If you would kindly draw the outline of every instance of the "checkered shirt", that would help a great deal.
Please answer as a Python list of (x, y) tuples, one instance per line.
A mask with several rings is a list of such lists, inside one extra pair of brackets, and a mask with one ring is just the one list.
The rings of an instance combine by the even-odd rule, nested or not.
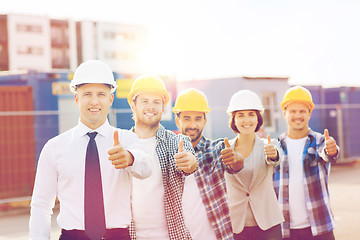
[[(323, 135), (309, 129), (309, 133), (303, 152), (303, 160), (304, 182), (306, 201), (312, 234), (315, 236), (323, 234), (332, 231), (335, 226), (334, 218), (330, 207), (330, 203), (328, 187), (328, 178), (330, 170), (330, 163), (336, 161), (339, 155), (339, 147), (338, 150), (338, 154), (331, 158), (325, 155), (324, 150), (324, 141), (325, 139)], [(287, 147), (285, 141), (286, 135), (284, 132), (278, 139), (284, 154), (283, 160), (274, 170), (273, 180), (275, 189), (280, 207), (282, 209), (285, 221), (282, 225), (283, 237), (288, 238), (290, 235), (290, 223), (289, 200), (289, 167)], [(327, 161), (323, 160), (327, 157)]]
[(224, 174), (225, 170), (233, 174), (233, 171), (229, 168), (225, 167), (225, 165), (222, 161), (220, 151), (226, 147), (222, 138), (214, 141), (202, 137), (195, 149), (198, 161), (198, 167), (195, 176), (197, 184), (200, 190), (202, 200), (212, 227), (214, 229), (217, 239), (226, 240), (233, 239), (233, 235), (229, 213), (229, 211)]
[[(164, 190), (164, 203), (166, 220), (169, 233), (170, 240), (191, 240), (191, 236), (189, 230), (186, 228), (183, 215), (182, 200), (184, 181), (184, 176), (190, 175), (182, 171), (178, 170), (175, 164), (174, 156), (178, 151), (178, 146), (180, 139), (184, 139), (184, 150), (195, 154), (194, 150), (190, 141), (190, 138), (181, 134), (177, 135), (171, 131), (166, 130), (161, 124), (156, 134), (156, 151), (161, 167)], [(131, 240), (136, 239), (136, 234), (134, 230), (134, 222), (130, 228)]]

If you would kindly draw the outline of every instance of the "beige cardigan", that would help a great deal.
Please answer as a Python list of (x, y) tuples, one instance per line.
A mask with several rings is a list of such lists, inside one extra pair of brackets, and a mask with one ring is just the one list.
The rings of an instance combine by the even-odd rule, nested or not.
[[(248, 161), (254, 161), (254, 168), (253, 177), (250, 184), (249, 191), (241, 181), (239, 177), (241, 171), (235, 174), (225, 174), (226, 184), (228, 196), (228, 200), (233, 231), (235, 233), (241, 233), (244, 227), (247, 207), (249, 203), (258, 226), (263, 230), (266, 230), (285, 221), (278, 204), (272, 181), (273, 167), (279, 164), (281, 156), (276, 139), (271, 141), (277, 148), (280, 156), (279, 161), (273, 162), (272, 161), (268, 162), (265, 156), (264, 149), (267, 139), (261, 139), (256, 135), (253, 151), (253, 154), (248, 155), (254, 157), (245, 159), (244, 164)], [(237, 137), (230, 141), (231, 147), (234, 149)]]

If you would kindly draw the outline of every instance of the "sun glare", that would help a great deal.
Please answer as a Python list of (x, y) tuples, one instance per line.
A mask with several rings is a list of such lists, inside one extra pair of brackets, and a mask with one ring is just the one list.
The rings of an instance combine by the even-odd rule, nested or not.
[(178, 34), (169, 27), (160, 26), (155, 26), (150, 28), (150, 37), (149, 42), (148, 49), (144, 56), (144, 59), (147, 64), (147, 68), (152, 72), (157, 74), (174, 75), (178, 74), (182, 66), (183, 62), (183, 52), (185, 51), (184, 46), (179, 37)]

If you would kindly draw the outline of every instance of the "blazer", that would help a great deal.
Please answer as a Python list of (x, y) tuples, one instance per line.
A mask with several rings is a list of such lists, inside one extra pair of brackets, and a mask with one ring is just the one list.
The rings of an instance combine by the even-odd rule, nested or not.
[[(282, 213), (278, 204), (272, 181), (273, 167), (279, 164), (281, 160), (281, 152), (278, 147), (278, 144), (276, 140), (272, 140), (272, 144), (278, 149), (279, 155), (279, 161), (267, 161), (264, 151), (264, 147), (266, 143), (267, 139), (261, 139), (257, 136), (256, 136), (253, 150), (249, 157), (245, 159), (244, 164), (248, 161), (254, 161), (254, 170), (252, 179), (250, 183), (249, 190), (242, 182), (239, 176), (243, 173), (241, 171), (235, 174), (225, 174), (226, 183), (228, 196), (228, 200), (233, 231), (235, 233), (241, 233), (245, 225), (246, 212), (249, 203), (257, 224), (262, 230), (266, 230), (283, 222), (284, 220)], [(232, 147), (234, 149), (237, 137), (229, 141)]]

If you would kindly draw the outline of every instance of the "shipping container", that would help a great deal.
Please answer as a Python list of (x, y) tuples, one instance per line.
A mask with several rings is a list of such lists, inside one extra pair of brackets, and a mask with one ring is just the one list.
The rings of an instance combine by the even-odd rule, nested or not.
[(12, 198), (31, 195), (33, 186), (35, 171), (35, 149), (34, 126), (34, 117), (31, 112), (34, 110), (33, 99), (33, 88), (30, 86), (0, 86), (0, 199)]

